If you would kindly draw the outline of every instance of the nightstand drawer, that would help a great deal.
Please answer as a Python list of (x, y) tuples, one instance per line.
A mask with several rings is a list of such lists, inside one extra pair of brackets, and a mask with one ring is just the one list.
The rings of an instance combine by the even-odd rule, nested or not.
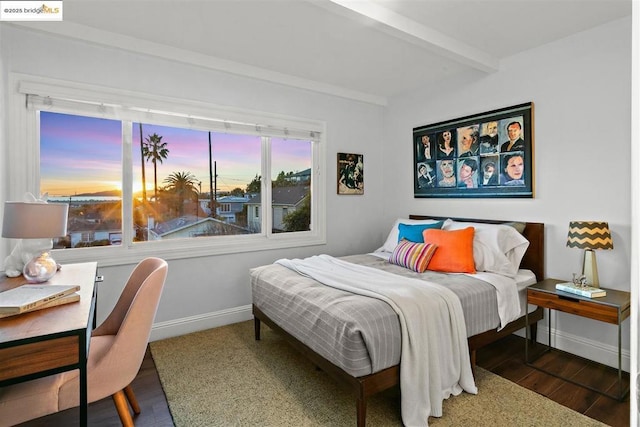
[(617, 325), (621, 320), (619, 317), (619, 309), (618, 307), (590, 301), (583, 299), (553, 293), (538, 291), (532, 289), (528, 289), (528, 303), (535, 305), (581, 316)]

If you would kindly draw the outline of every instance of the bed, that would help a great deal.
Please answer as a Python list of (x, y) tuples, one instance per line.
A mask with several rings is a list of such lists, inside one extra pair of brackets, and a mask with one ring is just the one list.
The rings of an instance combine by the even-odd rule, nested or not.
[[(401, 383), (399, 332), (394, 327), (395, 317), (384, 302), (334, 289), (276, 264), (252, 269), (251, 276), (256, 341), (260, 339), (260, 325), (264, 323), (282, 335), (316, 365), (353, 392), (356, 402), (357, 426), (365, 426), (367, 397)], [(505, 325), (501, 325), (497, 314), (490, 312), (498, 310), (494, 289), (492, 297), (481, 297), (477, 294), (459, 296), (463, 302), (470, 366), (475, 367), (477, 349), (527, 326), (523, 310), (529, 310), (528, 318), (532, 337), (535, 341), (537, 323), (542, 317), (542, 309), (521, 304), (522, 308), (520, 315)], [(520, 224), (520, 234), (529, 243), (522, 253), (519, 269), (528, 270), (521, 279), (520, 299), (526, 286), (544, 278), (544, 225), (540, 223), (484, 220), (411, 215), (407, 223), (414, 224), (452, 221), (461, 227), (475, 224), (476, 234), (487, 224)], [(439, 274), (451, 289), (482, 289), (491, 286), (478, 282), (471, 286), (464, 285), (475, 278), (466, 275), (408, 271), (390, 263), (381, 256), (363, 254), (342, 258), (346, 261), (413, 277), (419, 276), (431, 281)], [(375, 323), (372, 327), (380, 336), (367, 337), (359, 327), (366, 322)], [(375, 311), (376, 319), (357, 320), (360, 314)], [(384, 355), (380, 355), (371, 341), (384, 342)], [(477, 320), (475, 312), (484, 312), (485, 320)], [(399, 227), (400, 219), (393, 227)], [(287, 303), (295, 309), (286, 308)], [(332, 328), (326, 327), (332, 321)]]

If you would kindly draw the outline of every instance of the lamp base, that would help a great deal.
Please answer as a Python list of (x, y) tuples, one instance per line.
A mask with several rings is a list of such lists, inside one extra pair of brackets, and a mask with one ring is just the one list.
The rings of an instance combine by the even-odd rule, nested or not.
[(17, 277), (23, 274), (24, 266), (33, 259), (41, 254), (41, 253), (50, 251), (53, 245), (52, 239), (21, 239), (16, 245), (10, 254), (5, 258), (4, 265), (5, 273), (7, 277)]
[(583, 273), (586, 278), (586, 284), (598, 288), (599, 286), (598, 272), (597, 268), (595, 251), (590, 249), (586, 249), (584, 253)]
[(43, 252), (28, 262), (24, 267), (23, 274), (28, 283), (39, 283), (46, 282), (55, 275), (58, 269), (58, 266), (54, 259), (50, 257), (49, 252)]

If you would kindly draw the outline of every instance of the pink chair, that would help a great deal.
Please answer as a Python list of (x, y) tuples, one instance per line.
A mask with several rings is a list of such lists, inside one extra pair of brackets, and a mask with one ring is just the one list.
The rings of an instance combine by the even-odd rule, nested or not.
[[(88, 360), (88, 403), (94, 402), (111, 395), (123, 426), (134, 426), (129, 407), (137, 414), (141, 412), (130, 385), (140, 368), (147, 346), (152, 325), (167, 274), (168, 265), (164, 260), (157, 258), (147, 258), (140, 262), (133, 271), (120, 297), (112, 311), (102, 324), (93, 331), (91, 339)], [(73, 407), (79, 406), (79, 372), (76, 370), (6, 387), (0, 388), (0, 426), (9, 426)]]

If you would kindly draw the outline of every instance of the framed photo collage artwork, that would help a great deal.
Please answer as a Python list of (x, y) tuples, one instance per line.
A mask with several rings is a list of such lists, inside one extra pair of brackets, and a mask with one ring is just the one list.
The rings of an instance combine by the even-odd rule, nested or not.
[(528, 103), (413, 128), (414, 178), (414, 198), (469, 197), (507, 197), (532, 198), (534, 194), (533, 157), (533, 103)]

